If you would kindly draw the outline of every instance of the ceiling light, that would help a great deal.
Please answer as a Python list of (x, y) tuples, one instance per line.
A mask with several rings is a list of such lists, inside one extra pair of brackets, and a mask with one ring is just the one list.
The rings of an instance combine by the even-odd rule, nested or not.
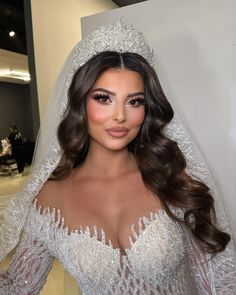
[(11, 30), (9, 32), (9, 36), (12, 37), (16, 36), (15, 35), (15, 31)]

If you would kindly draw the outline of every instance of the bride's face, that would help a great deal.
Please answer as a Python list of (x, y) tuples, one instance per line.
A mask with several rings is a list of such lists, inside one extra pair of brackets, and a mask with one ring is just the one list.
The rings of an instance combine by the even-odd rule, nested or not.
[(141, 75), (137, 72), (124, 69), (108, 69), (96, 81), (87, 97), (86, 108), (88, 128), (88, 132), (90, 137), (90, 144), (97, 144), (111, 150), (120, 150), (126, 148), (129, 143), (136, 137), (144, 120), (145, 112), (144, 84)]

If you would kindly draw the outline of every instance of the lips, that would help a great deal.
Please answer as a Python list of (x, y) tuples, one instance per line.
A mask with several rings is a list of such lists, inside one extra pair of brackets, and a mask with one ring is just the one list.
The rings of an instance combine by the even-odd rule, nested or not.
[(113, 127), (105, 129), (108, 131), (115, 132), (125, 132), (129, 131), (129, 129), (125, 127), (115, 126)]
[(117, 138), (123, 137), (124, 136), (128, 133), (129, 129), (125, 127), (115, 126), (114, 127), (108, 128), (106, 130), (110, 136)]

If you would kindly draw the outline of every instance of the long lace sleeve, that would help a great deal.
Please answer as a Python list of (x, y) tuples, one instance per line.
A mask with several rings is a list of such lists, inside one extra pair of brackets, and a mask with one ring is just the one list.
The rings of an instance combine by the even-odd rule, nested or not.
[(186, 230), (186, 249), (190, 267), (192, 275), (195, 281), (196, 286), (199, 294), (202, 295), (236, 295), (236, 263), (235, 254), (233, 250), (233, 245), (229, 244), (224, 252), (219, 253), (213, 257), (209, 254), (204, 253), (199, 247), (195, 239), (190, 232)]
[(24, 232), (17, 248), (9, 269), (5, 272), (0, 271), (0, 295), (35, 295), (39, 294), (42, 288), (46, 281), (47, 276), (52, 264), (53, 258), (50, 254), (47, 248), (44, 244), (33, 239), (29, 232)]

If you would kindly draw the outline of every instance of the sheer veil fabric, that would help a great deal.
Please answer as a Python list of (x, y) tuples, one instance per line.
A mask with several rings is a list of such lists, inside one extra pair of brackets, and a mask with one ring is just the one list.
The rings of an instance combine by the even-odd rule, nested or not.
[[(55, 86), (53, 95), (49, 103), (38, 135), (35, 153), (31, 170), (28, 180), (24, 187), (14, 197), (5, 211), (3, 223), (0, 228), (0, 261), (17, 245), (30, 205), (52, 172), (57, 166), (62, 156), (62, 152), (58, 142), (56, 134), (58, 125), (61, 120), (67, 105), (67, 93), (73, 76), (76, 70), (94, 55), (105, 50), (112, 50), (120, 52), (130, 51), (141, 54), (149, 63), (153, 65), (153, 53), (142, 33), (135, 30), (133, 26), (124, 24), (123, 20), (120, 20), (115, 23), (100, 27), (77, 44), (74, 48), (66, 61)], [(200, 179), (206, 183), (211, 189), (215, 200), (216, 212), (220, 228), (232, 234), (227, 216), (225, 212), (221, 197), (222, 193), (214, 178), (200, 149), (194, 140), (185, 123), (185, 120), (176, 104), (174, 105), (175, 117), (166, 128), (166, 134), (172, 139), (177, 141), (186, 158), (188, 172), (195, 178)], [(221, 254), (223, 259), (225, 255), (235, 260), (235, 249), (232, 239), (226, 252)], [(212, 270), (217, 268), (212, 264)]]

